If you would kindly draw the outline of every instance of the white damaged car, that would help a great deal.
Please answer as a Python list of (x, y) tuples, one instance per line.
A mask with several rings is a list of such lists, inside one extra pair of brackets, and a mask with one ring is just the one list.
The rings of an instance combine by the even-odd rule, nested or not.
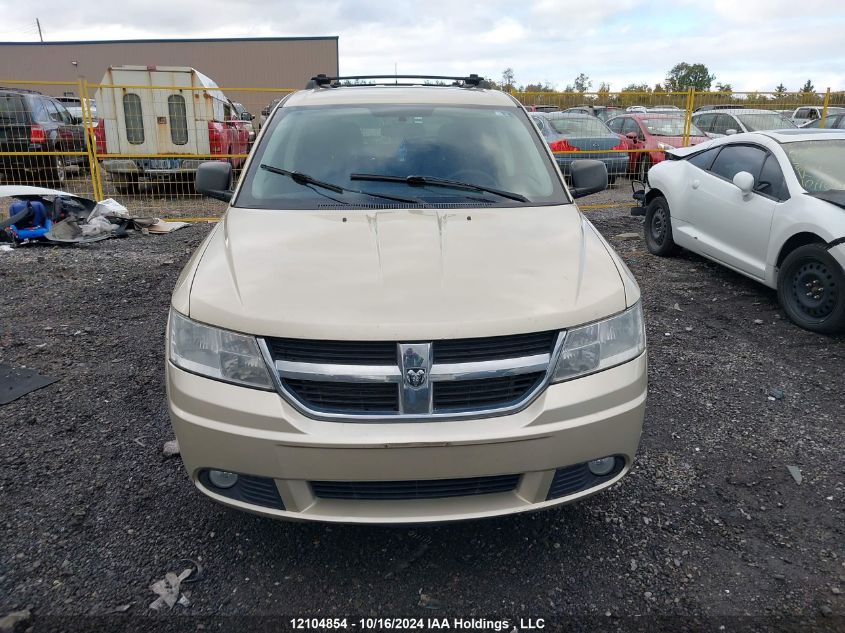
[(818, 130), (784, 130), (737, 134), (667, 153), (667, 159), (648, 171), (650, 190), (635, 193), (645, 217), (645, 241), (650, 252), (665, 257), (680, 247), (686, 248), (777, 290), (780, 303), (790, 319), (802, 328), (826, 334), (845, 330), (845, 132)]

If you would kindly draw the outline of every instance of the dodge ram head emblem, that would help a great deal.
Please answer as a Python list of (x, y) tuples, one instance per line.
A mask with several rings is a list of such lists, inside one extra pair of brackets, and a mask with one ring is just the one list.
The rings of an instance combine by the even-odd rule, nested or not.
[(425, 368), (411, 368), (406, 371), (406, 382), (412, 387), (417, 388), (421, 386), (425, 383), (427, 373)]

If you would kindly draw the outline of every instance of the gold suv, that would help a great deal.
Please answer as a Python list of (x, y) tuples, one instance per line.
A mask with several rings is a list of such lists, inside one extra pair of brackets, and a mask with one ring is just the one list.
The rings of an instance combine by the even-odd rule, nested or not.
[(607, 187), (604, 164), (587, 160), (573, 164), (568, 189), (548, 148), (521, 105), (506, 93), (487, 89), (474, 75), (448, 85), (378, 84), (340, 87), (335, 79), (318, 76), (310, 87), (285, 98), (269, 116), (234, 192), (230, 165), (220, 162), (203, 164), (197, 174), (197, 190), (229, 202), (229, 209), (184, 269), (174, 291), (168, 326), (166, 371), (170, 415), (188, 474), (202, 492), (223, 504), (277, 518), (362, 523), (434, 522), (487, 517), (550, 507), (577, 500), (612, 485), (628, 472), (639, 442), (646, 398), (646, 347), (639, 289), (629, 270), (580, 212), (572, 199)]

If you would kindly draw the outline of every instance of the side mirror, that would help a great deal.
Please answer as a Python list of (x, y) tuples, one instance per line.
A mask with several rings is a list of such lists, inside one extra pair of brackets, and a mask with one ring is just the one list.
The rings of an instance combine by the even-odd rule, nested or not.
[(246, 121), (250, 121), (254, 120), (255, 116), (248, 112), (243, 112), (240, 117), (241, 120)]
[(636, 141), (638, 138), (638, 134), (635, 132), (629, 132), (625, 134), (626, 137), (632, 141)]
[(233, 194), (232, 185), (232, 165), (226, 162), (216, 161), (202, 162), (196, 172), (195, 181), (195, 188), (198, 193), (209, 197), (227, 202), (231, 200)]
[(736, 174), (733, 179), (733, 184), (739, 188), (744, 198), (748, 198), (750, 195), (754, 187), (754, 177), (749, 172), (741, 171)]
[(591, 159), (578, 159), (571, 163), (569, 173), (572, 185), (570, 192), (573, 198), (578, 198), (605, 190), (608, 185), (608, 175), (606, 166), (602, 161)]
[(731, 128), (729, 130), (728, 128), (725, 132), (726, 135), (733, 135), (738, 133), (738, 130)]

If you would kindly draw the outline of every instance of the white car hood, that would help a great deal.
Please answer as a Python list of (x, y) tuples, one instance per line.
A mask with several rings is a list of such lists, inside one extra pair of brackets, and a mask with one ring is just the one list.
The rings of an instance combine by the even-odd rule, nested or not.
[(197, 266), (192, 283), (189, 269), (174, 292), (173, 307), (200, 322), (257, 335), (336, 340), (421, 340), (486, 336), (551, 330), (593, 321), (626, 309), (626, 298), (620, 274), (604, 242), (573, 205), (553, 207), (472, 210), (296, 211), (230, 209), (205, 246), (204, 253), (187, 267)]

